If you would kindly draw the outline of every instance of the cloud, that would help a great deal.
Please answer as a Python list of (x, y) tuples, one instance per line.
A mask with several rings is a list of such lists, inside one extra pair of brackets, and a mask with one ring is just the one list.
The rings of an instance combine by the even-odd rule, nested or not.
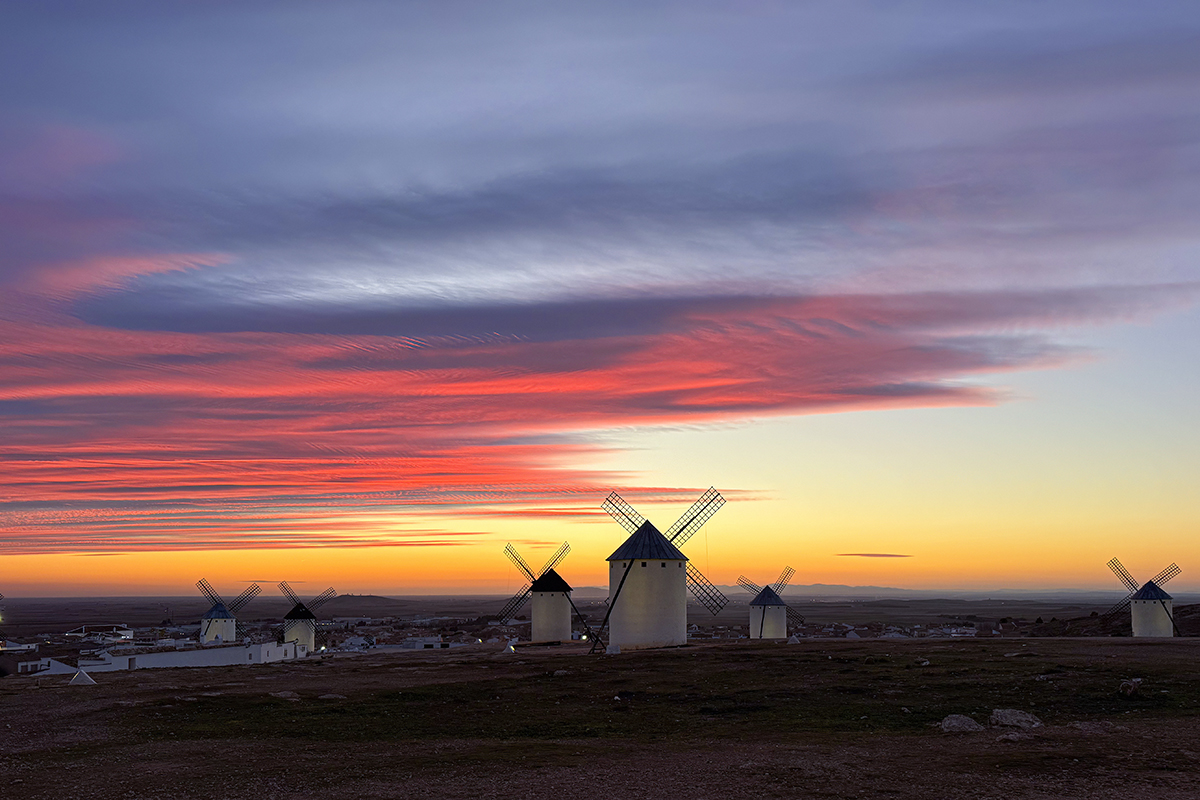
[[(39, 324), (0, 321), (0, 409), (7, 431), (0, 457), (0, 482), (9, 494), (0, 504), (0, 542), (11, 551), (447, 543), (464, 541), (462, 534), (398, 528), (389, 520), (402, 509), (511, 509), (591, 507), (616, 478), (569, 467), (603, 446), (587, 432), (627, 426), (719, 422), (781, 414), (995, 403), (1003, 395), (970, 381), (977, 376), (1062, 364), (1081, 354), (1052, 340), (1054, 331), (1144, 316), (1195, 294), (1191, 285), (1035, 291), (781, 297), (678, 297), (620, 305), (587, 301), (522, 309), (469, 307), (408, 319), (399, 313), (384, 330), (330, 331), (319, 322), (241, 319), (262, 330), (206, 330), (175, 308), (157, 318), (184, 330), (150, 330), (129, 310), (119, 316), (131, 329), (83, 325), (71, 317), (46, 315)], [(657, 494), (689, 499), (694, 489), (666, 487)], [(502, 325), (510, 329), (488, 336), (482, 331)]]
[(1193, 26), (1126, 33), (1084, 28), (1049, 30), (1030, 35), (1030, 31), (980, 34), (968, 42), (936, 52), (904, 56), (880, 71), (862, 74), (847, 82), (851, 86), (897, 91), (948, 93), (975, 100), (992, 95), (1042, 95), (1077, 96), (1091, 92), (1110, 93), (1119, 89), (1173, 86), (1180, 88), (1194, 87), (1200, 75), (1200, 32)]
[(1079, 26), (1077, 6), (1035, 14), (963, 5), (881, 18), (851, 9), (628, 7), (602, 13), (568, 6), (471, 9), (366, 4), (353, 16), (310, 3), (264, 7), (132, 5), (113, 12), (23, 5), (0, 30), (0, 539), (9, 552), (464, 542), (472, 536), (396, 524), (407, 514), (589, 514), (613, 483), (635, 495), (690, 501), (695, 487), (639, 487), (631, 476), (576, 468), (607, 445), (603, 431), (649, 425), (705, 425), (777, 415), (1003, 402), (995, 376), (1091, 358), (1077, 331), (1149, 316), (1196, 297), (1194, 212), (1199, 187), (1196, 23), (1173, 9), (1105, 7)]

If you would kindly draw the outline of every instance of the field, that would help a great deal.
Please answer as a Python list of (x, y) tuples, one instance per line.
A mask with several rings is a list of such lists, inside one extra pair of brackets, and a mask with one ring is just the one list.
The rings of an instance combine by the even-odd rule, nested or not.
[[(970, 620), (997, 621), (1003, 618), (1084, 618), (1094, 611), (1102, 613), (1121, 597), (1115, 593), (1112, 597), (974, 600), (954, 599), (841, 599), (788, 597), (789, 602), (815, 623), (945, 624)], [(198, 595), (181, 597), (11, 598), (5, 600), (4, 630), (11, 637), (26, 637), (45, 632), (63, 632), (85, 623), (123, 623), (134, 626), (154, 626), (171, 617), (177, 623), (196, 623), (210, 605)], [(444, 616), (466, 618), (493, 616), (504, 606), (508, 596), (488, 595), (382, 597), (370, 595), (341, 595), (321, 608), (322, 617), (363, 615), (377, 617)], [(730, 604), (715, 618), (698, 605), (689, 605), (689, 622), (705, 626), (746, 624), (749, 594), (729, 591)], [(266, 593), (252, 602), (241, 616), (245, 621), (279, 620), (291, 607), (281, 596)], [(595, 621), (602, 619), (606, 609), (598, 592), (574, 598), (579, 610)], [(1200, 601), (1200, 597), (1177, 596), (1175, 606)]]
[[(522, 647), (509, 656), (486, 644), (447, 651), (349, 655), (269, 666), (98, 673), (96, 687), (69, 687), (65, 678), (0, 680), (0, 784), (12, 798), (266, 798), (691, 797), (1034, 798), (1196, 798), (1200, 784), (1200, 680), (1200, 639), (1137, 641), (1125, 638), (1030, 638), (990, 640), (811, 640), (798, 644), (731, 642), (611, 656), (590, 656), (580, 647)], [(949, 713), (967, 714), (986, 726), (993, 708), (1025, 709), (1046, 723), (1029, 731), (995, 728), (969, 734), (945, 734), (937, 723)], [(1117, 691), (1123, 679), (1144, 679), (1133, 697)]]

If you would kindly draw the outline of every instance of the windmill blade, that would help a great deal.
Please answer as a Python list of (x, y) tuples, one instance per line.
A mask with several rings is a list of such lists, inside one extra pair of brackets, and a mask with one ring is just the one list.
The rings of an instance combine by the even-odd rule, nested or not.
[(555, 567), (565, 558), (570, 551), (570, 545), (564, 542), (552, 556), (547, 561), (538, 574), (539, 577)]
[(1106, 564), (1110, 569), (1127, 588), (1132, 592), (1136, 592), (1139, 587), (1137, 583), (1132, 576), (1123, 566), (1115, 556)]
[(231, 613), (235, 613), (247, 605), (253, 599), (261, 593), (261, 588), (256, 584), (252, 584), (227, 606)]
[(787, 605), (786, 610), (787, 620), (796, 626), (803, 626), (805, 623), (805, 617), (796, 610)]
[(528, 601), (532, 594), (530, 585), (526, 584), (518, 593), (514, 595), (501, 611), (499, 616), (502, 622), (510, 618)]
[(1151, 580), (1160, 587), (1182, 572), (1174, 562), (1153, 578)]
[(631, 533), (636, 532), (647, 519), (640, 514), (614, 491), (606, 499), (601, 506), (609, 515)]
[(337, 592), (333, 587), (329, 587), (323, 592), (308, 603), (306, 605), (309, 610), (315, 612), (315, 610), (337, 596)]
[(1102, 619), (1108, 621), (1129, 609), (1131, 604), (1132, 592), (1131, 595), (1115, 605), (1102, 615)]
[(697, 601), (707, 609), (715, 616), (728, 603), (728, 599), (689, 562), (687, 566), (686, 575), (687, 586)]
[(277, 585), (282, 594), (295, 604), (301, 604), (301, 601), (299, 597), (286, 581), (282, 581)]
[(235, 630), (238, 641), (243, 641), (249, 637), (249, 629), (239, 620), (235, 622)]
[(710, 487), (668, 530), (664, 535), (675, 547), (680, 547), (706, 523), (726, 502), (714, 487)]
[(223, 604), (223, 601), (207, 580), (203, 578), (196, 582), (196, 586), (203, 595), (214, 605)]
[(794, 569), (789, 566), (785, 566), (773, 588), (777, 594), (781, 594), (785, 589), (794, 573)]
[(532, 571), (532, 570), (525, 561), (509, 543), (505, 547), (504, 551), (506, 555), (515, 566), (531, 581), (535, 580), (537, 576)]
[(737, 580), (738, 585), (742, 586), (746, 591), (755, 596), (761, 592), (761, 587), (751, 581), (744, 576), (740, 576)]

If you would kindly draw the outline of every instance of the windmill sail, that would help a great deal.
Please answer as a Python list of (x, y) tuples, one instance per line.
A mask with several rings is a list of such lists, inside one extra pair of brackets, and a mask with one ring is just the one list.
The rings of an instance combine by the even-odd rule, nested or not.
[(523, 575), (528, 580), (505, 605), (499, 615), (502, 621), (512, 617), (532, 598), (532, 584), (560, 564), (570, 552), (570, 545), (564, 541), (553, 553), (539, 572), (534, 573), (529, 565), (510, 543), (505, 546), (504, 553), (514, 565)]
[(686, 568), (686, 579), (688, 588), (699, 603), (715, 616), (729, 601), (720, 591), (689, 562)]

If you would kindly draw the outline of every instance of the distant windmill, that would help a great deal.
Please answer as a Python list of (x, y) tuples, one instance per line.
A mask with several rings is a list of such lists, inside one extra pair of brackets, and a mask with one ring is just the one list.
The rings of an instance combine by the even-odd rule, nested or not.
[(1172, 597), (1160, 587), (1182, 572), (1174, 562), (1140, 587), (1115, 556), (1106, 564), (1129, 591), (1129, 595), (1103, 615), (1103, 619), (1110, 620), (1130, 608), (1133, 637), (1170, 637), (1180, 634), (1173, 618)]
[(536, 574), (510, 543), (504, 549), (504, 553), (529, 581), (513, 596), (500, 613), (500, 619), (506, 620), (512, 617), (531, 599), (531, 642), (553, 642), (570, 641), (572, 612), (578, 613), (570, 596), (572, 588), (554, 569), (570, 551), (570, 545), (564, 542)]
[(789, 621), (798, 626), (804, 624), (804, 617), (785, 603), (780, 597), (794, 573), (794, 569), (788, 566), (782, 572), (775, 584), (761, 587), (740, 575), (737, 583), (754, 596), (750, 603), (749, 626), (750, 638), (778, 639), (787, 637), (787, 622)]
[[(686, 590), (690, 590), (697, 600), (715, 616), (729, 601), (687, 558), (679, 548), (707, 522), (726, 501), (712, 486), (664, 534), (613, 491), (601, 507), (632, 534), (609, 558), (609, 609), (599, 631), (609, 628), (609, 645), (632, 649), (686, 644)], [(599, 637), (595, 638), (593, 649), (599, 648)]]
[(240, 621), (234, 616), (262, 591), (258, 584), (252, 584), (232, 601), (227, 604), (216, 592), (208, 581), (202, 578), (195, 585), (213, 606), (201, 619), (198, 638), (201, 643), (220, 641), (225, 643), (234, 642), (244, 638), (248, 632)]
[(283, 642), (295, 642), (306, 647), (310, 653), (315, 650), (317, 621), (314, 611), (327, 602), (337, 596), (337, 591), (330, 587), (307, 603), (303, 602), (286, 581), (277, 584), (282, 594), (295, 604), (284, 618), (283, 633)]

